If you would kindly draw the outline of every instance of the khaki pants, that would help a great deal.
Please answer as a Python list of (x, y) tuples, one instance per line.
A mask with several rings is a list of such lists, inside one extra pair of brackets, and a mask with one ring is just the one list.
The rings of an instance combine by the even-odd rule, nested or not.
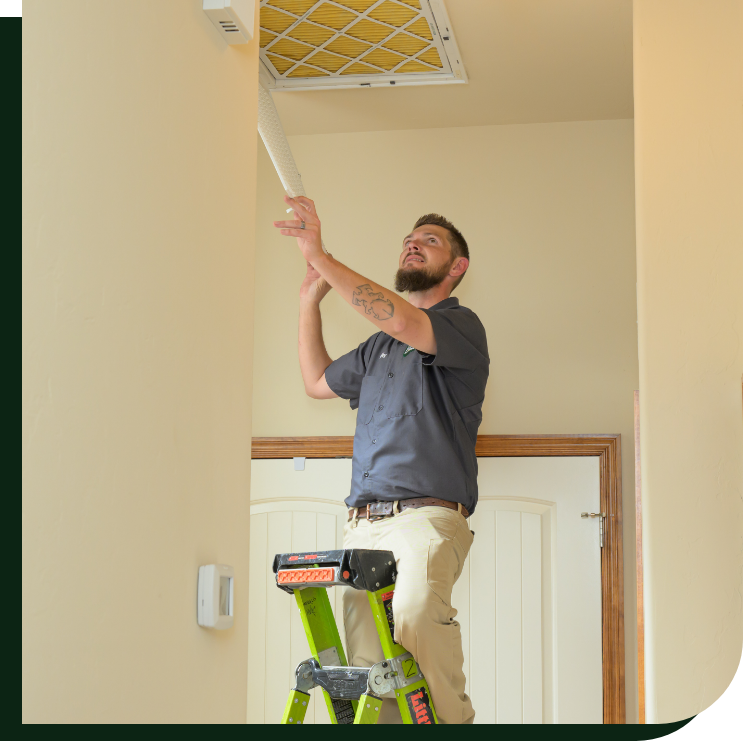
[[(398, 572), (392, 605), (395, 621), (395, 640), (413, 654), (427, 680), (439, 722), (448, 724), (473, 723), (474, 713), (471, 702), (465, 691), (461, 629), (451, 604), (452, 588), (462, 571), (473, 537), (463, 516), (455, 511), (440, 506), (406, 510), (399, 514), (373, 522), (363, 519), (347, 523), (344, 530), (344, 547), (393, 551), (396, 559)], [(384, 659), (365, 590), (343, 589), (344, 618), (349, 665), (369, 666)], [(402, 723), (395, 698), (384, 700), (379, 723)]]

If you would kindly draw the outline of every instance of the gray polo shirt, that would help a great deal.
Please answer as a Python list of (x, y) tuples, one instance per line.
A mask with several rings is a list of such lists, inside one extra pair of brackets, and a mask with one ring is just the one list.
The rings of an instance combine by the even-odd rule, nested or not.
[(348, 507), (362, 507), (372, 501), (390, 501), (421, 497), (434, 497), (461, 503), (472, 513), (475, 509), (478, 497), (475, 446), (489, 370), (489, 361), (485, 329), (473, 311), (459, 305), (458, 298), (451, 297), (424, 311), (430, 316), (437, 346), (436, 356), (423, 354), (382, 332), (375, 334), (354, 350), (334, 361), (325, 371), (326, 382), (338, 396), (350, 400), (351, 409), (358, 409), (353, 457), (351, 493), (345, 501)]

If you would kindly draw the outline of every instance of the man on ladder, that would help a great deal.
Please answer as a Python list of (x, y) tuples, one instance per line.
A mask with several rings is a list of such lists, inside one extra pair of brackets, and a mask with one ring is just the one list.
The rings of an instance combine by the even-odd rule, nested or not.
[[(473, 537), (465, 519), (474, 512), (477, 500), (477, 466), (475, 448), (489, 366), (485, 329), (475, 314), (450, 296), (470, 266), (467, 243), (452, 223), (433, 213), (420, 218), (403, 242), (394, 289), (408, 293), (408, 301), (350, 269), (323, 251), (320, 222), (313, 201), (302, 196), (284, 199), (294, 210), (295, 220), (273, 222), (283, 235), (295, 237), (308, 266), (300, 291), (299, 360), (307, 394), (316, 399), (345, 398), (358, 410), (354, 447), (351, 492), (346, 501), (350, 516), (344, 532), (344, 548), (392, 551), (398, 564), (393, 603), (395, 641), (413, 654), (428, 684), (440, 723), (472, 723), (475, 713), (465, 690), (461, 631), (451, 604), (452, 587), (461, 574)], [(322, 335), (320, 303), (331, 287), (380, 331), (347, 354), (333, 361), (326, 351)], [(369, 666), (383, 660), (382, 651), (366, 593), (344, 588), (344, 616), (349, 666)], [(384, 700), (379, 723), (401, 722), (396, 700)]]

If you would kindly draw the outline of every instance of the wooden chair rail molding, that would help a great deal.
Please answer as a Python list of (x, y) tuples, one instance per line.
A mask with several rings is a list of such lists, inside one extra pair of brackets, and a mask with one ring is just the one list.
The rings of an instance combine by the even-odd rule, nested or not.
[[(599, 458), (600, 476), (600, 510), (606, 514), (605, 531), (605, 546), (601, 553), (602, 593), (603, 676), (603, 705), (604, 723), (615, 724), (625, 722), (624, 603), (622, 528), (621, 436), (617, 434), (599, 434), (595, 435), (479, 435), (475, 451), (478, 457), (575, 456), (595, 456)], [(266, 437), (252, 438), (252, 459), (268, 459), (302, 457), (311, 458), (351, 458), (353, 451), (353, 437)]]

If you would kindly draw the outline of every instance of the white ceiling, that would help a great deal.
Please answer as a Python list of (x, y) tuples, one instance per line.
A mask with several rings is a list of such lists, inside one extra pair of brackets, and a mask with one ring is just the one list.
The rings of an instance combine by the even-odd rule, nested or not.
[(632, 65), (632, 0), (444, 0), (469, 78), (469, 84), (272, 93), (287, 135), (545, 122), (633, 118)]

